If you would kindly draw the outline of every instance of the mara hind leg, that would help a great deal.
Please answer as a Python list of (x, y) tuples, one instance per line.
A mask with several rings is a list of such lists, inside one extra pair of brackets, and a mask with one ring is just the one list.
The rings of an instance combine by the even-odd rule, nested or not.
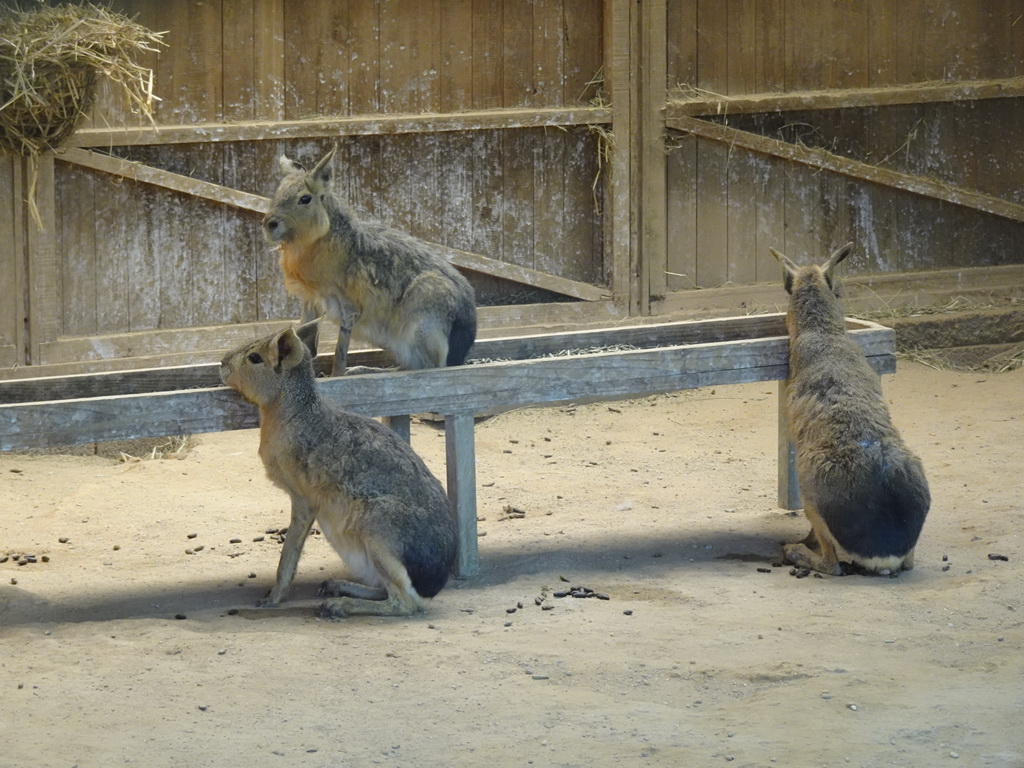
[(415, 591), (404, 565), (393, 553), (380, 551), (371, 554), (372, 563), (386, 585), (382, 588), (370, 587), (350, 581), (326, 581), (321, 587), (321, 594), (330, 596), (319, 608), (318, 615), (324, 618), (341, 618), (356, 615), (399, 616), (410, 615), (424, 609), (426, 601)]
[(786, 561), (794, 565), (830, 575), (841, 575), (842, 573), (835, 547), (835, 543), (825, 523), (815, 509), (809, 504), (805, 504), (804, 512), (812, 526), (811, 532), (802, 541), (785, 545), (783, 549)]

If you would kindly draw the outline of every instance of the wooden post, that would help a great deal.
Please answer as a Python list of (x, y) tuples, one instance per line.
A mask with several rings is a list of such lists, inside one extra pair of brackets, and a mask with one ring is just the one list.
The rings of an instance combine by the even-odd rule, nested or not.
[(639, 50), (634, 58), (639, 74), (634, 103), (634, 136), (640, 141), (633, 173), (638, 204), (634, 208), (638, 217), (633, 223), (636, 241), (634, 250), (637, 261), (634, 270), (638, 277), (639, 287), (637, 311), (642, 315), (651, 315), (651, 299), (666, 294), (667, 244), (665, 110), (667, 96), (667, 8), (665, 0), (645, 0), (639, 7)]
[(802, 508), (799, 485), (796, 470), (796, 447), (790, 438), (788, 420), (788, 379), (781, 379), (778, 384), (778, 504), (781, 508), (793, 510)]
[(392, 416), (386, 416), (382, 418), (382, 423), (390, 428), (407, 443), (411, 443), (411, 427), (409, 415), (394, 415)]
[(453, 513), (456, 519), (458, 540), (458, 552), (454, 576), (465, 577), (475, 575), (479, 570), (477, 527), (474, 427), (474, 417), (472, 413), (445, 415), (447, 479), (448, 493)]

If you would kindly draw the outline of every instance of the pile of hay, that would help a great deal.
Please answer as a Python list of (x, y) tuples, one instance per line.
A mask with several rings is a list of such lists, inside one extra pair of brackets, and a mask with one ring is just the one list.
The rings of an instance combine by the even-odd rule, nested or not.
[(30, 157), (58, 149), (74, 131), (92, 105), (97, 77), (102, 75), (110, 79), (122, 92), (131, 111), (151, 120), (154, 101), (152, 71), (135, 63), (133, 56), (146, 51), (158, 51), (164, 33), (153, 33), (125, 16), (95, 5), (62, 5), (50, 8), (37, 3), (28, 10), (0, 6), (0, 151)]

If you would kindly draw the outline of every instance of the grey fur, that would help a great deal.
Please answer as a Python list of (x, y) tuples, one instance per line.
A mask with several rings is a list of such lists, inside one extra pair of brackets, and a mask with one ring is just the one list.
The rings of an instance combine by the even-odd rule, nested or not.
[(931, 504), (928, 486), (920, 460), (907, 448), (891, 420), (877, 374), (871, 369), (859, 347), (848, 336), (832, 270), (850, 253), (852, 242), (835, 251), (824, 265), (797, 267), (789, 258), (771, 248), (784, 269), (784, 284), (790, 296), (787, 324), (790, 342), (788, 415), (790, 435), (797, 449), (797, 472), (805, 513), (813, 528), (804, 541), (786, 545), (784, 551), (789, 562), (826, 573), (841, 574), (840, 562), (849, 562), (869, 572), (889, 573), (913, 567), (913, 552)]
[[(345, 373), (347, 352), (353, 333), (391, 352), (401, 369), (420, 369), (462, 364), (475, 339), (477, 324), (473, 286), (439, 253), (423, 241), (378, 222), (360, 220), (331, 189), (333, 148), (310, 172), (283, 155), (280, 160), (283, 175), (263, 223), (266, 238), (278, 248), (287, 291), (303, 300), (302, 324), (325, 314), (341, 325), (332, 368), (335, 375)], [(316, 335), (310, 339), (315, 352)]]
[(405, 615), (422, 609), (446, 582), (456, 555), (456, 526), (443, 488), (410, 446), (379, 422), (345, 411), (325, 401), (319, 394), (307, 345), (317, 324), (311, 323), (296, 331), (288, 329), (232, 351), (221, 362), (221, 380), (259, 407), (261, 438), (259, 452), (269, 478), (291, 497), (291, 520), (282, 550), (275, 584), (264, 605), (277, 605), (287, 597), (305, 541), (314, 519), (344, 562), (353, 581), (326, 581), (318, 594), (333, 598), (322, 603), (321, 616), (338, 617), (354, 614)]

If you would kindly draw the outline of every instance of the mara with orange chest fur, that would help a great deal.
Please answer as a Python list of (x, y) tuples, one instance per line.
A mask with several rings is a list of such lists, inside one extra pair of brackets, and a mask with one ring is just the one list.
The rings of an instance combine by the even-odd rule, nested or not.
[(291, 497), (291, 516), (273, 588), (262, 605), (274, 606), (286, 599), (306, 539), (314, 519), (344, 562), (351, 580), (327, 580), (317, 594), (330, 598), (321, 605), (320, 615), (334, 619), (354, 614), (405, 615), (422, 610), (446, 583), (457, 552), (456, 526), (445, 491), (413, 449), (390, 429), (369, 418), (349, 413), (323, 400), (318, 391), (308, 345), (316, 323), (299, 327), (298, 334), (291, 328), (234, 350), (221, 361), (221, 380), (258, 406), (260, 415), (260, 455), (270, 479)]
[[(423, 241), (378, 222), (360, 220), (331, 189), (333, 149), (310, 171), (284, 156), (279, 159), (283, 175), (263, 223), (266, 238), (279, 249), (286, 290), (303, 301), (302, 324), (324, 314), (340, 324), (332, 375), (346, 374), (346, 357), (353, 334), (390, 352), (400, 368), (413, 370), (463, 364), (475, 339), (477, 327), (475, 296), (472, 286), (436, 249)], [(316, 333), (309, 338), (315, 355)]]
[(769, 249), (784, 267), (784, 286), (790, 298), (787, 320), (790, 347), (788, 389), (789, 434), (796, 446), (797, 475), (805, 513), (813, 529), (803, 541), (783, 547), (788, 562), (826, 574), (841, 575), (843, 562), (873, 573), (892, 573), (913, 568), (914, 550), (931, 503), (922, 463), (904, 444), (885, 405), (878, 375), (871, 368), (859, 347), (847, 337), (845, 321), (832, 271), (852, 250), (852, 242), (835, 251), (824, 265), (798, 267), (779, 251)]

